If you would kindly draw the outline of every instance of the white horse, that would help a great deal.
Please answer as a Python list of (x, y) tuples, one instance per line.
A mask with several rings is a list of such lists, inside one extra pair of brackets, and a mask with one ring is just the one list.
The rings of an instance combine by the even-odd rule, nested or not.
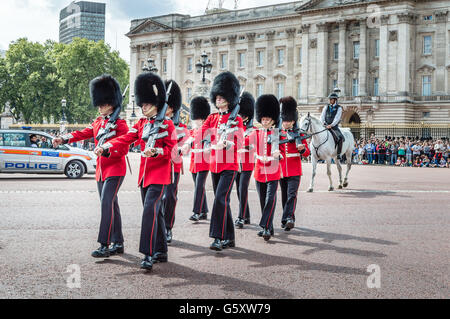
[(331, 164), (333, 158), (337, 165), (339, 176), (339, 189), (342, 189), (348, 186), (348, 176), (351, 169), (353, 148), (355, 143), (354, 137), (349, 128), (340, 128), (345, 138), (345, 142), (343, 144), (341, 155), (345, 154), (347, 162), (347, 170), (344, 182), (342, 180), (342, 167), (340, 161), (337, 160), (337, 151), (335, 142), (331, 133), (321, 122), (319, 119), (309, 114), (307, 116), (303, 116), (300, 121), (300, 128), (302, 132), (307, 134), (312, 135), (310, 146), (313, 169), (311, 184), (308, 192), (314, 192), (314, 181), (316, 174), (318, 160), (324, 160), (327, 164), (327, 172), (330, 182), (329, 191), (334, 191), (331, 175)]

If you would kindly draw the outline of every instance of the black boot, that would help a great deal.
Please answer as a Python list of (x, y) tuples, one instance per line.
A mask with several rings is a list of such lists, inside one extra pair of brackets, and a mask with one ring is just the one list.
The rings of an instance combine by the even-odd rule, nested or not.
[(144, 259), (142, 260), (141, 265), (141, 269), (148, 270), (146, 271), (151, 271), (153, 266), (153, 264), (152, 257), (147, 255), (146, 255)]
[(173, 238), (173, 234), (171, 229), (167, 229), (166, 235), (167, 239), (167, 243), (170, 244), (172, 242)]
[(223, 250), (222, 241), (219, 239), (215, 239), (213, 243), (211, 244), (210, 249), (216, 251), (221, 251)]
[(288, 219), (286, 223), (285, 231), (289, 231), (294, 228), (295, 228), (295, 223), (293, 219)]
[(267, 229), (264, 229), (263, 234), (263, 236), (261, 237), (263, 237), (265, 241), (269, 241), (272, 235), (272, 232)]
[(123, 243), (114, 243), (109, 249), (111, 256), (115, 255), (124, 254), (124, 247)]
[(222, 248), (225, 249), (230, 248), (234, 248), (235, 246), (235, 241), (233, 240), (225, 240), (223, 241), (222, 242)]
[[(257, 234), (259, 237), (263, 237), (264, 235), (265, 229), (263, 229)], [(271, 236), (274, 236), (274, 230), (271, 230), (270, 233)]]
[(191, 221), (198, 222), (200, 219), (200, 215), (196, 214), (194, 214), (188, 219)]
[(338, 143), (337, 156), (337, 160), (341, 161), (341, 155), (343, 143), (342, 139), (341, 138)]
[(239, 228), (239, 229), (243, 229), (244, 225), (244, 220), (240, 218), (238, 218), (235, 223), (235, 226)]
[(208, 218), (207, 217), (207, 213), (203, 213), (199, 215), (199, 220), (207, 220)]
[(97, 258), (109, 258), (111, 255), (108, 245), (103, 245), (102, 243), (101, 247), (96, 250), (97, 251), (92, 252), (92, 257)]
[(156, 253), (152, 256), (152, 261), (154, 264), (157, 263), (167, 263), (168, 261), (168, 254), (166, 253), (158, 253), (160, 252)]

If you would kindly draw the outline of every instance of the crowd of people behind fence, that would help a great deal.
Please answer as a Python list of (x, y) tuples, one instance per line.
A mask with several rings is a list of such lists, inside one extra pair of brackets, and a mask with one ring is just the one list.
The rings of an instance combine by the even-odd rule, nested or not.
[(388, 137), (381, 139), (372, 137), (369, 139), (359, 139), (356, 143), (353, 155), (353, 161), (355, 164), (366, 165), (370, 164), (406, 167), (432, 167), (449, 168), (450, 161), (449, 157), (450, 147), (450, 143), (448, 138), (436, 139), (412, 138), (403, 137), (401, 138), (394, 138)]

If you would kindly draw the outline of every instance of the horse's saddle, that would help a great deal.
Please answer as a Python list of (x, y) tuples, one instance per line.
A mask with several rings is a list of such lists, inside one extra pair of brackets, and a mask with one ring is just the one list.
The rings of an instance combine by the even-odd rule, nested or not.
[(342, 133), (338, 128), (333, 128), (330, 130), (331, 132), (337, 149), (338, 144), (340, 139), (342, 139), (342, 143), (346, 142), (345, 141), (345, 138)]

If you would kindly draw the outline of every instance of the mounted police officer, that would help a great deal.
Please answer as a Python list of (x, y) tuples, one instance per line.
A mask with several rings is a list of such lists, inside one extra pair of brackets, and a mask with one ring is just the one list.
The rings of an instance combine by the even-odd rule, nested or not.
[(330, 130), (333, 135), (337, 141), (337, 159), (340, 160), (341, 158), (342, 146), (344, 141), (344, 137), (342, 133), (339, 128), (339, 125), (342, 119), (343, 109), (338, 103), (339, 95), (334, 92), (329, 95), (330, 103), (323, 109), (321, 117), (321, 122), (325, 125), (328, 130)]

